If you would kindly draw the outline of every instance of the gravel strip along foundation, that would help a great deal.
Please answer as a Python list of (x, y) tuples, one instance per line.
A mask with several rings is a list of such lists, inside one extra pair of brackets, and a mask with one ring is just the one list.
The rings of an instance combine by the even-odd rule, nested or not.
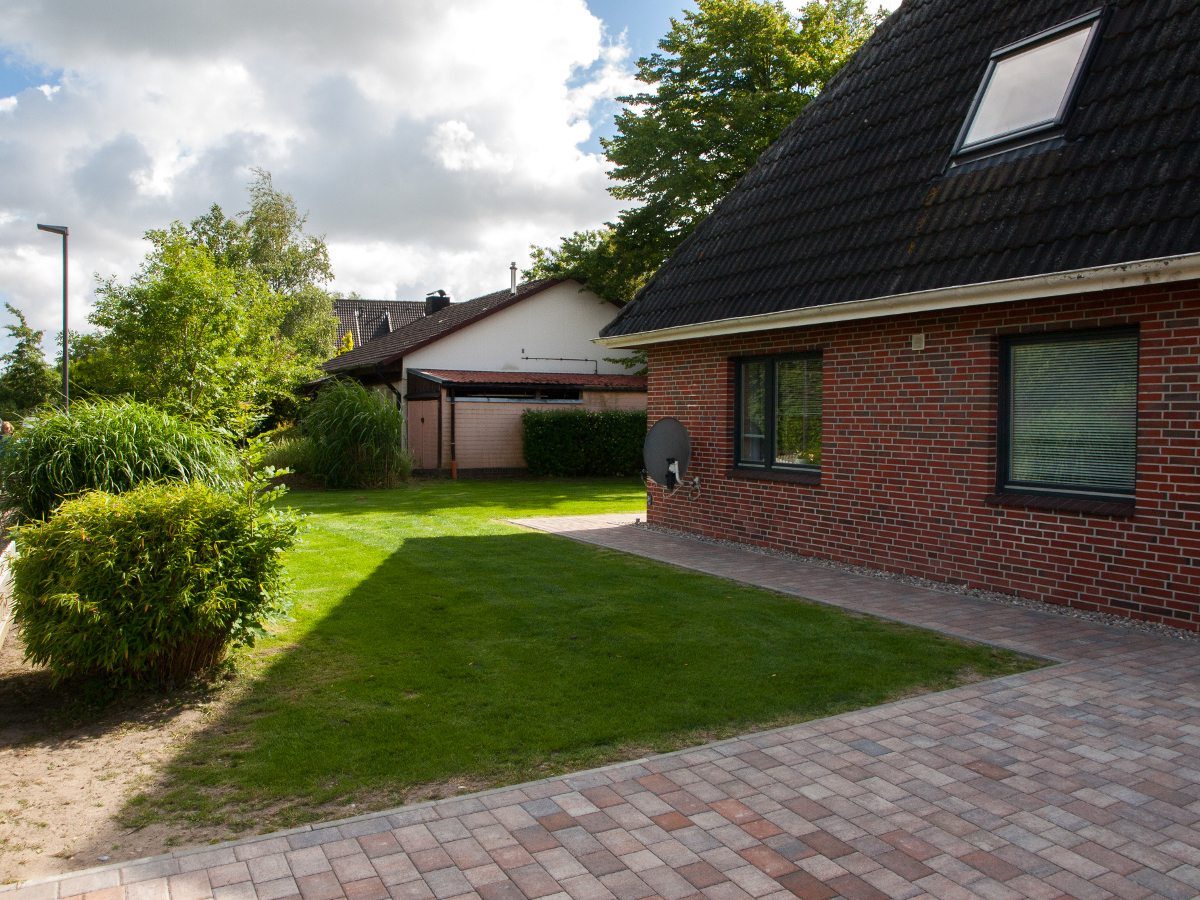
[(982, 599), (991, 602), (1022, 607), (1050, 614), (1114, 626), (1147, 634), (1179, 640), (1200, 643), (1200, 633), (1160, 623), (1149, 622), (997, 592), (886, 571), (869, 567), (847, 564), (806, 555), (696, 534), (637, 521), (633, 526), (666, 535), (687, 538), (710, 544), (735, 548), (758, 554), (936, 591)]

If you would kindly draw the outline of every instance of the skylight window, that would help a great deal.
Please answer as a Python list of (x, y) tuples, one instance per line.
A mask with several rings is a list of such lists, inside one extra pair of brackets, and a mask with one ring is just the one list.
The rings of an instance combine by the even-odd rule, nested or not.
[(1099, 28), (1101, 10), (994, 51), (955, 152), (974, 151), (1061, 125), (1073, 99)]

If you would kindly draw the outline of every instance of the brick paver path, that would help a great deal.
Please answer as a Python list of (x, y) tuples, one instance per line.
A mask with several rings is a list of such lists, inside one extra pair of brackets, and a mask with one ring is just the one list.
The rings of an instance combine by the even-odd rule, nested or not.
[(19, 888), (13, 900), (282, 900), (432, 900), (681, 900), (939, 898), (1191, 898), (1200, 893), (1200, 646), (1189, 643), (888, 582), (622, 526), (620, 516), (526, 520), (521, 524), (801, 596), (1062, 660), (1054, 667), (606, 769), (82, 873)]

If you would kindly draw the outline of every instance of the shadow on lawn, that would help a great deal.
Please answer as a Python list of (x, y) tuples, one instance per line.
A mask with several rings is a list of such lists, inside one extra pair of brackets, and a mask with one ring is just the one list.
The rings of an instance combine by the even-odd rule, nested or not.
[[(541, 534), (407, 538), (401, 550), (362, 561), (368, 571), (294, 644), (261, 650), (276, 657), (217, 720), (192, 736), (169, 765), (162, 781), (133, 801), (124, 814), (131, 826), (164, 817), (257, 830), (397, 805), (430, 786), (510, 783), (695, 744), (758, 727), (768, 727), (876, 704), (902, 693), (950, 687), (967, 672), (989, 677), (1035, 666), (1013, 654), (964, 644), (935, 635)], [(337, 571), (337, 559), (316, 547), (298, 579), (303, 583)]]

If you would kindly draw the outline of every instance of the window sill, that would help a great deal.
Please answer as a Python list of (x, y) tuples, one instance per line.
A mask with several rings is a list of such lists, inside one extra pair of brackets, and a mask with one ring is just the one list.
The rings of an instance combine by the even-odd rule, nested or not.
[(1136, 513), (1136, 501), (1103, 500), (1016, 493), (1001, 493), (987, 496), (984, 502), (990, 506), (1026, 508), (1118, 517), (1134, 517)]
[(729, 468), (725, 473), (725, 478), (733, 480), (767, 481), (785, 482), (812, 485), (818, 485), (822, 482), (820, 473), (814, 473), (773, 469)]

